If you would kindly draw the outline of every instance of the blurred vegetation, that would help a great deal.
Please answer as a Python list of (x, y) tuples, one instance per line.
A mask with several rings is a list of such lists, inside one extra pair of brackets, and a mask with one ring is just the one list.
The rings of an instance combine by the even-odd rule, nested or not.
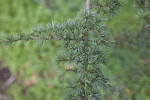
[[(150, 83), (149, 74), (150, 70), (149, 66), (150, 62), (150, 46), (149, 48), (150, 40), (150, 31), (145, 28), (145, 22), (137, 17), (137, 11), (133, 4), (133, 0), (129, 0), (128, 2), (123, 5), (119, 14), (108, 20), (108, 32), (116, 42), (113, 45), (109, 59), (109, 63), (104, 70), (110, 77), (112, 84), (117, 85), (124, 87), (127, 94), (132, 100), (150, 100)], [(61, 43), (57, 41), (48, 41), (44, 43), (40, 41), (32, 41), (25, 44), (22, 42), (17, 43), (15, 46), (4, 47), (0, 47), (0, 60), (2, 63), (0, 67), (4, 66), (8, 66), (13, 75), (17, 78), (15, 83), (7, 90), (2, 92), (14, 98), (14, 100), (28, 100), (26, 99), (35, 100), (62, 100), (64, 82), (57, 77), (57, 67), (55, 63), (55, 56)], [(53, 20), (60, 23), (64, 22), (68, 18), (73, 18), (77, 13), (80, 9), (84, 8), (84, 0), (21, 0), (0, 0), (0, 39), (3, 39), (6, 35), (18, 33), (29, 32), (35, 26), (53, 21)]]

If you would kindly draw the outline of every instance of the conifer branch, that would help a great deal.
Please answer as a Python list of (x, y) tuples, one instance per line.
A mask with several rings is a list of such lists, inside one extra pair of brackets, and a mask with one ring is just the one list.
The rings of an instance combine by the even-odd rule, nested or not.
[(52, 37), (31, 37), (25, 38), (27, 37), (14, 38), (9, 39), (8, 37), (8, 40), (0, 41), (0, 44), (4, 44), (16, 42), (20, 41), (24, 41), (35, 40), (50, 40), (54, 39), (61, 40), (62, 38), (55, 37), (51, 36)]
[[(109, 80), (103, 73), (102, 64), (103, 64), (108, 61), (107, 60), (107, 53), (106, 53), (108, 44), (110, 41), (105, 31), (105, 21), (104, 15), (114, 13), (120, 6), (121, 0), (86, 0), (86, 9), (81, 11), (75, 19), (70, 19), (66, 21), (67, 22), (61, 25), (57, 24), (56, 25), (53, 21), (52, 24), (48, 24), (45, 26), (39, 26), (38, 28), (34, 28), (33, 33), (31, 34), (12, 35), (9, 37), (4, 41), (0, 42), (1, 43), (10, 43), (17, 42), (23, 40), (38, 40), (40, 39), (45, 40), (49, 40), (54, 39), (63, 40), (64, 44), (63, 47), (64, 49), (57, 58), (58, 64), (60, 64), (60, 73), (62, 77), (66, 78), (68, 85), (66, 92), (65, 100), (100, 100), (101, 98), (101, 92), (100, 88), (104, 90), (110, 88), (109, 84)], [(69, 77), (65, 77), (66, 74), (69, 74)], [(65, 64), (70, 64), (70, 66), (69, 67)]]

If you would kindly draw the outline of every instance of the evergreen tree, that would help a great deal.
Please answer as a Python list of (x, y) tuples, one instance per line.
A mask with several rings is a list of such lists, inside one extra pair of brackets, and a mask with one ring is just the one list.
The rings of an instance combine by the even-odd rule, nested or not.
[[(115, 14), (116, 10), (118, 10), (121, 4), (121, 0), (87, 0), (86, 3), (86, 8), (80, 11), (77, 16), (73, 19), (68, 19), (64, 24), (60, 25), (53, 22), (44, 26), (40, 25), (39, 27), (33, 29), (33, 32), (26, 34), (19, 34), (8, 36), (6, 40), (1, 41), (0, 43), (8, 45), (16, 42), (21, 40), (25, 40), (27, 41), (32, 40), (36, 40), (40, 39), (44, 41), (53, 39), (62, 40), (63, 42), (63, 46), (62, 44), (63, 49), (57, 57), (57, 61), (59, 65), (60, 76), (66, 80), (68, 84), (66, 87), (66, 91), (65, 100), (100, 100), (101, 98), (102, 93), (101, 92), (107, 89), (115, 89), (109, 84), (109, 80), (108, 77), (103, 74), (103, 66), (107, 61), (108, 49), (110, 41), (108, 36), (105, 31), (106, 31), (105, 23), (107, 20), (107, 16), (110, 15)], [(122, 97), (124, 93), (123, 91), (119, 89), (119, 91), (121, 91), (120, 97)]]

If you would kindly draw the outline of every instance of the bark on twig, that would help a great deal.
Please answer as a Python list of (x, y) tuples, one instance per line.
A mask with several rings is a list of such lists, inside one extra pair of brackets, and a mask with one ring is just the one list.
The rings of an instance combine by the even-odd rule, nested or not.
[(90, 0), (86, 0), (86, 9), (89, 13), (90, 9)]

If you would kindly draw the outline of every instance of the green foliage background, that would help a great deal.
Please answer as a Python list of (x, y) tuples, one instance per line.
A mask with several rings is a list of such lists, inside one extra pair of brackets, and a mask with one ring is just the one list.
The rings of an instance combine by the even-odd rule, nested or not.
[[(0, 59), (4, 65), (10, 67), (12, 74), (17, 76), (17, 81), (5, 92), (16, 100), (61, 100), (64, 90), (63, 91), (64, 82), (58, 78), (57, 73), (57, 67), (55, 63), (55, 56), (61, 43), (57, 41), (49, 41), (42, 43), (42, 41), (33, 41), (25, 43), (19, 41), (15, 46), (5, 47), (0, 47)], [(31, 29), (39, 24), (45, 24), (49, 22), (54, 21), (62, 23), (68, 19), (66, 18), (72, 18), (76, 16), (77, 12), (84, 8), (85, 0), (24, 0), (0, 0), (0, 39), (10, 34), (29, 32), (31, 31)], [(150, 85), (149, 87), (150, 82), (149, 75), (145, 74), (145, 69), (150, 71), (148, 64), (143, 64), (143, 60), (149, 59), (149, 56), (144, 58), (142, 57), (149, 54), (141, 52), (138, 47), (137, 49), (137, 45), (132, 45), (133, 50), (130, 47), (130, 41), (126, 37), (123, 42), (123, 45), (116, 42), (112, 48), (108, 63), (104, 70), (110, 77), (111, 83), (117, 86), (119, 85), (125, 88), (125, 90), (131, 99), (132, 100), (149, 100), (150, 96)], [(142, 33), (149, 33), (146, 31), (142, 32), (143, 26), (145, 24), (143, 20), (136, 18), (137, 11), (133, 4), (133, 0), (131, 0), (124, 4), (117, 16), (114, 16), (108, 20), (108, 32), (112, 37), (116, 41), (118, 41), (124, 38), (124, 34), (130, 34), (134, 36), (131, 40), (135, 41), (134, 35)], [(33, 85), (28, 87), (28, 82), (37, 80)], [(128, 29), (130, 31), (124, 31)], [(145, 50), (148, 51), (147, 47)]]

